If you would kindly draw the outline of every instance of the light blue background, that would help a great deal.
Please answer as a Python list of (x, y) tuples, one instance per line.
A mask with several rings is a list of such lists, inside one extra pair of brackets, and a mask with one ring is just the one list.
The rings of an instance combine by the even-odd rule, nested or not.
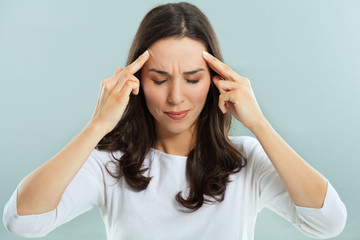
[[(348, 222), (342, 234), (335, 239), (347, 240), (360, 238), (359, 153), (360, 83), (360, 1), (348, 1), (303, 0), (295, 1), (282, 0), (262, 1), (204, 1), (193, 1), (209, 18), (219, 38), (226, 63), (240, 74), (250, 79), (255, 95), (264, 114), (281, 136), (307, 161), (330, 180), (347, 206), (348, 212)], [(75, 136), (89, 120), (95, 107), (101, 80), (112, 75), (116, 67), (124, 65), (131, 42), (141, 20), (150, 9), (164, 1), (38, 1), (0, 1), (0, 112), (1, 116), (0, 132), (1, 210), (19, 182), (24, 176), (50, 158)], [(105, 230), (98, 208), (93, 210), (60, 227), (43, 239), (63, 239), (106, 239)], [(266, 210), (259, 214), (255, 240), (309, 239), (273, 212)], [(235, 123), (232, 131), (232, 135), (253, 135), (239, 123)], [(19, 240), (0, 226), (0, 240)]]

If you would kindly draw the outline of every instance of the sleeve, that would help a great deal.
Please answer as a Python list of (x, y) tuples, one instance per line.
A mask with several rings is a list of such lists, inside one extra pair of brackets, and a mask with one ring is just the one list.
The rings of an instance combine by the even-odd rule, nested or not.
[(42, 237), (46, 235), (57, 227), (67, 222), (81, 214), (91, 210), (95, 205), (99, 206), (104, 205), (104, 179), (102, 169), (99, 162), (95, 160), (95, 149), (67, 187), (63, 194), (60, 202), (56, 208), (48, 212), (38, 214), (18, 216), (17, 211), (17, 187), (4, 208), (3, 217), (4, 224), (8, 231), (22, 237)]
[(265, 207), (275, 212), (286, 219), (307, 236), (314, 238), (322, 239), (334, 237), (342, 232), (346, 222), (347, 216), (347, 209), (334, 188), (328, 180), (326, 195), (323, 206), (319, 209), (296, 206), (292, 201), (280, 177), (270, 161), (258, 140), (254, 138), (254, 139), (250, 156), (253, 166), (253, 175), (259, 206), (258, 211)]

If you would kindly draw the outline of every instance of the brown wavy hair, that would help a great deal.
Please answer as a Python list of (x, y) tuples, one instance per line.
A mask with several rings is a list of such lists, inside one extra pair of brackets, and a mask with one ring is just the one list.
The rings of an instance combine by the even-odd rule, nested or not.
[[(196, 122), (196, 136), (195, 146), (188, 155), (186, 165), (186, 177), (189, 184), (189, 192), (187, 198), (183, 198), (181, 190), (175, 197), (176, 201), (191, 212), (196, 211), (205, 203), (223, 202), (225, 195), (226, 185), (229, 181), (229, 175), (240, 171), (247, 163), (247, 159), (231, 142), (227, 136), (231, 125), (231, 113), (223, 114), (218, 107), (219, 92), (212, 80), (205, 104)], [(145, 156), (154, 145), (156, 140), (155, 122), (146, 105), (143, 91), (141, 87), (138, 95), (131, 95), (126, 110), (115, 128), (105, 136), (97, 145), (96, 149), (110, 151), (118, 168), (116, 173), (107, 170), (113, 177), (119, 179), (123, 176), (127, 184), (133, 189), (139, 191), (146, 189), (152, 177), (141, 175), (150, 168), (142, 168)], [(131, 46), (126, 65), (130, 64), (142, 53), (158, 40), (171, 37), (178, 39), (185, 37), (202, 42), (209, 53), (223, 61), (217, 37), (207, 17), (195, 6), (184, 2), (161, 5), (154, 8), (144, 17), (141, 23)], [(119, 150), (124, 154), (118, 159), (112, 153)], [(141, 70), (134, 74), (141, 81)], [(216, 74), (211, 70), (211, 78)], [(213, 200), (207, 199), (205, 195), (210, 196)]]

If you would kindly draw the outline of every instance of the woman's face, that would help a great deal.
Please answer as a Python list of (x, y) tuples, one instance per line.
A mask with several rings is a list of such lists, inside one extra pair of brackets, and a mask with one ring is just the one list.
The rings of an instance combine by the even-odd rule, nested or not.
[(197, 119), (204, 106), (209, 89), (211, 80), (209, 68), (202, 56), (202, 52), (207, 48), (200, 42), (186, 37), (180, 39), (170, 38), (162, 39), (157, 41), (149, 47), (150, 56), (148, 60), (142, 68), (141, 77), (141, 86), (143, 90), (148, 108), (155, 120), (158, 133), (163, 136), (167, 135), (179, 134), (189, 130)]

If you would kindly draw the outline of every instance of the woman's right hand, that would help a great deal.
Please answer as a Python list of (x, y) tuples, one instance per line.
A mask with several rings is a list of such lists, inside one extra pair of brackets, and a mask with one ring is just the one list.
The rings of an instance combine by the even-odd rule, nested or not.
[(150, 52), (146, 51), (141, 55), (132, 63), (123, 69), (120, 67), (117, 68), (113, 76), (109, 78), (102, 80), (101, 85), (100, 93), (98, 99), (97, 104), (90, 122), (98, 126), (102, 129), (107, 133), (113, 130), (121, 118), (124, 112), (129, 101), (131, 92), (136, 95), (139, 93), (140, 81), (133, 75), (141, 69), (149, 57), (149, 53)]

